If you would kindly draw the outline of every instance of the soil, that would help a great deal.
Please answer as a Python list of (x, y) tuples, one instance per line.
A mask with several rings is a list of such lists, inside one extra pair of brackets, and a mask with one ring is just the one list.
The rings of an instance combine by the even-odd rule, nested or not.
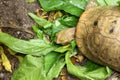
[(29, 3), (25, 2), (25, 0), (11, 0), (13, 1), (9, 0), (0, 0), (0, 27), (17, 26), (25, 28), (27, 28), (31, 27), (31, 26), (33, 23), (32, 19), (30, 19), (30, 17), (28, 15), (29, 12), (35, 12), (36, 10), (36, 9), (40, 8), (39, 4), (37, 2)]
[[(13, 36), (17, 38), (27, 40), (35, 37), (35, 34), (31, 31), (31, 27), (34, 22), (28, 15), (29, 12), (36, 12), (36, 10), (40, 8), (40, 7), (37, 1), (36, 1), (32, 3), (26, 3), (25, 0), (0, 0), (0, 28), (2, 28), (2, 31), (8, 33)], [(0, 80), (11, 80), (12, 75), (14, 71), (18, 68), (19, 63), (18, 59), (14, 56), (10, 55), (8, 51), (6, 49), (7, 47), (2, 44), (0, 44), (0, 46), (3, 46), (5, 53), (10, 61), (10, 64), (11, 62), (13, 72), (11, 73), (6, 71), (2, 65), (1, 61), (0, 64)], [(66, 80), (80, 80), (75, 77), (71, 75), (66, 71), (67, 72), (66, 76), (65, 74)], [(116, 77), (120, 77), (120, 74), (119, 74), (115, 72), (112, 76), (109, 76), (111, 77), (106, 80), (112, 80), (112, 78), (118, 76)], [(56, 80), (61, 80), (61, 74), (57, 79), (53, 79)], [(65, 69), (67, 68), (63, 69), (63, 70), (67, 70)]]
[(19, 28), (9, 27), (2, 27), (2, 31), (11, 35), (19, 39), (27, 40), (32, 39), (36, 36), (33, 32), (27, 29), (20, 28), (18, 27)]

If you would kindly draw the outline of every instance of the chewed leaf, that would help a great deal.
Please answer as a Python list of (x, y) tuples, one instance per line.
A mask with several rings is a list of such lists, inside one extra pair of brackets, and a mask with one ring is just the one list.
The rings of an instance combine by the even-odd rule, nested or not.
[(0, 46), (0, 50), (2, 61), (3, 65), (7, 71), (12, 72), (11, 66), (10, 62), (4, 52), (3, 48), (1, 47)]

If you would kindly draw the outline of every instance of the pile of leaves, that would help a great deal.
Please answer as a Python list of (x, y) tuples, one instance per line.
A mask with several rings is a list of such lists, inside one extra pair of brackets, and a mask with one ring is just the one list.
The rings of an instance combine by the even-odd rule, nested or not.
[[(76, 46), (75, 40), (72, 40), (71, 43), (63, 46), (55, 43), (55, 35), (60, 31), (67, 28), (74, 27), (75, 27), (78, 21), (79, 17), (84, 11), (86, 6), (89, 1), (89, 0), (43, 0), (39, 0), (40, 4), (44, 10), (48, 12), (51, 11), (57, 10), (55, 16), (54, 14), (54, 19), (45, 19), (46, 17), (46, 15), (42, 15), (42, 16), (38, 14), (36, 15), (32, 13), (28, 13), (28, 15), (39, 25), (33, 25), (32, 27), (34, 31), (37, 35), (37, 38), (29, 40), (21, 40), (13, 37), (8, 34), (1, 32), (0, 33), (0, 42), (8, 47), (14, 52), (19, 54), (23, 54), (26, 56), (22, 59), (19, 59), (21, 62), (17, 70), (13, 73), (12, 80), (53, 80), (53, 79), (58, 77), (63, 67), (66, 66), (67, 69), (69, 73), (77, 77), (82, 80), (104, 80), (109, 76), (112, 74), (112, 70), (106, 66), (101, 66), (94, 63), (88, 60), (85, 66), (78, 65), (74, 65), (71, 61), (70, 57), (74, 56), (79, 53), (79, 52)], [(12, 72), (11, 67), (9, 61), (4, 53), (2, 46), (0, 46), (0, 48), (1, 60), (4, 66), (7, 71)], [(112, 0), (95, 0), (100, 6), (103, 5), (109, 5), (118, 6), (118, 0), (110, 1)], [(35, 0), (31, 0), (30, 2), (34, 1)], [(30, 0), (26, 0), (28, 1)]]

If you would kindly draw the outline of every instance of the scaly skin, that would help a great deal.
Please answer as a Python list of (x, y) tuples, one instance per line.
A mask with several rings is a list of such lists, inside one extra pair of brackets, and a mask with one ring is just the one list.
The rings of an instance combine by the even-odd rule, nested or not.
[(119, 71), (120, 73), (120, 7), (116, 7), (104, 6), (102, 7), (98, 7), (90, 9), (84, 12), (80, 18), (78, 24), (76, 28), (76, 39), (77, 45), (79, 49), (83, 54), (84, 55), (91, 60), (102, 65), (108, 66), (115, 70)]

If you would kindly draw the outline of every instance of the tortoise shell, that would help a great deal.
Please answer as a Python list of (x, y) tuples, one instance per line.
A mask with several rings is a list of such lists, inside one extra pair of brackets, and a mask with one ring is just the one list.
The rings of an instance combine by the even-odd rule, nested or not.
[(79, 49), (83, 54), (85, 56), (89, 59), (97, 63), (102, 65), (109, 66), (111, 68), (120, 72), (120, 7), (106, 6), (100, 6), (98, 7), (89, 9), (84, 12), (81, 16), (77, 25), (76, 30), (76, 34), (75, 32), (76, 38), (76, 42)]

